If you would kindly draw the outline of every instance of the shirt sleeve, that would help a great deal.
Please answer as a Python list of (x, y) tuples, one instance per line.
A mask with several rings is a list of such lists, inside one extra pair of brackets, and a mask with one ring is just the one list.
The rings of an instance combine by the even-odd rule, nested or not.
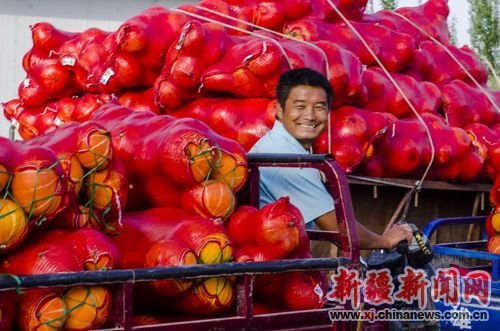
[(291, 203), (295, 205), (301, 212), (304, 218), (306, 224), (325, 214), (335, 209), (333, 199), (324, 186), (320, 178), (319, 171), (315, 169), (305, 168), (266, 168), (264, 167), (260, 169), (260, 181), (261, 205), (277, 200), (284, 196), (289, 196)]

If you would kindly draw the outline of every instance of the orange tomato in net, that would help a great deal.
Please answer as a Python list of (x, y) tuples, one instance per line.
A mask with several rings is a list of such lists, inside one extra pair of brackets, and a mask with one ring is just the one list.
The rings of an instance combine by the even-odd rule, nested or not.
[(7, 170), (4, 166), (0, 164), (0, 192), (5, 188), (8, 183), (10, 176), (10, 175), (7, 171)]
[[(144, 266), (147, 267), (163, 267), (168, 266), (191, 265), (197, 264), (197, 259), (195, 253), (186, 246), (179, 243), (173, 240), (164, 240), (153, 244), (146, 255)], [(169, 297), (175, 297), (186, 292), (192, 285), (193, 281), (188, 279), (189, 280), (166, 280), (151, 282), (150, 284), (158, 294)]]
[(199, 183), (206, 179), (210, 171), (213, 157), (212, 147), (206, 140), (202, 140), (200, 144), (189, 143), (186, 148), (186, 152), (190, 159), (190, 164), (189, 166), (191, 174), (195, 182)]
[(235, 296), (233, 285), (228, 278), (222, 277), (213, 277), (195, 285), (192, 291), (190, 291), (187, 295), (182, 297), (179, 301), (180, 306), (183, 311), (190, 314), (199, 315), (212, 315), (221, 313), (227, 310), (233, 303)]
[(225, 219), (230, 216), (234, 209), (236, 204), (235, 196), (229, 185), (222, 181), (209, 180), (209, 181), (193, 187), (183, 192), (181, 199), (181, 205), (184, 210), (203, 217), (215, 219)]
[(68, 192), (72, 193), (75, 197), (80, 193), (82, 185), (82, 179), (84, 175), (84, 171), (82, 166), (77, 157), (73, 156), (68, 159), (64, 158), (61, 161), (61, 165), (68, 178), (67, 183)]
[(112, 294), (110, 290), (101, 286), (79, 286), (71, 288), (65, 293), (64, 300), (67, 310), (67, 317), (64, 326), (64, 330), (82, 330), (97, 329), (105, 323), (110, 315), (112, 306)]
[(103, 171), (99, 171), (92, 173), (87, 177), (86, 184), (86, 191), (87, 197), (91, 200), (94, 207), (101, 210), (109, 207), (113, 203), (117, 193), (121, 200), (123, 197), (124, 184), (125, 178), (120, 172), (108, 169)]
[(248, 172), (247, 163), (243, 155), (237, 153), (231, 154), (221, 150), (217, 150), (214, 157), (212, 159), (212, 167), (211, 177), (212, 179), (224, 181), (229, 187), (235, 191), (238, 191), (242, 186), (247, 178)]
[(77, 157), (84, 168), (91, 169), (103, 170), (107, 168), (111, 154), (111, 138), (109, 132), (102, 130), (97, 130), (89, 135), (79, 143)]
[(488, 251), (491, 253), (496, 254), (500, 254), (500, 235), (495, 235), (497, 236), (491, 237), (488, 241)]
[(27, 232), (28, 220), (22, 208), (10, 199), (5, 199), (0, 201), (0, 252), (5, 252), (23, 240)]
[(61, 183), (61, 179), (58, 174), (54, 169), (38, 169), (30, 168), (24, 170), (14, 171), (12, 181), (11, 192), (15, 199), (29, 216), (50, 216), (60, 208), (63, 199), (60, 191)]
[(21, 300), (17, 316), (17, 323), (20, 331), (29, 331), (33, 330), (42, 331), (51, 331), (60, 330), (66, 320), (66, 306), (61, 296), (54, 292), (44, 292), (37, 290), (32, 291), (28, 291), (25, 296)]

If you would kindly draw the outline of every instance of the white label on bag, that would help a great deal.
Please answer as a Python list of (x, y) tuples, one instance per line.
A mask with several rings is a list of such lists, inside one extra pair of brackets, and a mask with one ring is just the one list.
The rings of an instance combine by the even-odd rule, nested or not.
[(113, 70), (111, 68), (107, 68), (106, 70), (101, 77), (100, 82), (100, 83), (104, 84), (104, 85), (108, 83), (109, 79), (115, 74)]
[(76, 58), (75, 58), (71, 56), (65, 56), (61, 58), (61, 61), (60, 61), (63, 66), (74, 66), (76, 63)]
[(319, 285), (320, 284), (317, 284), (314, 289), (314, 292), (318, 295), (320, 302), (323, 298), (324, 293), (323, 291)]
[(64, 120), (63, 122), (58, 116), (54, 119), (54, 122), (53, 122), (56, 126), (60, 126), (64, 124)]
[(20, 124), (16, 119), (12, 119), (11, 121), (11, 125), (17, 130), (19, 129)]
[(30, 80), (31, 79), (27, 78), (23, 80), (23, 87), (26, 88), (30, 85)]
[(247, 56), (243, 59), (242, 63), (243, 62), (244, 63), (250, 61), (255, 55), (256, 54), (251, 54)]

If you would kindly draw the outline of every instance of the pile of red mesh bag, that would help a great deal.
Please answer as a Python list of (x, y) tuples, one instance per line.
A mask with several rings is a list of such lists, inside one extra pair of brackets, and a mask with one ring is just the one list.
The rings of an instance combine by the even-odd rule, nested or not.
[[(3, 104), (4, 114), (26, 142), (3, 141), (0, 150), (0, 216), (6, 215), (0, 253), (4, 271), (24, 274), (116, 268), (117, 251), (123, 258), (122, 267), (131, 268), (218, 263), (229, 261), (261, 261), (311, 257), (301, 215), (285, 198), (260, 210), (247, 206), (238, 207), (235, 193), (242, 189), (248, 174), (246, 152), (274, 126), (276, 110), (276, 87), (279, 77), (289, 69), (308, 67), (324, 74), (332, 86), (334, 97), (329, 117), (330, 127), (314, 142), (314, 153), (331, 153), (346, 172), (376, 177), (422, 178), (455, 182), (494, 181), (489, 200), (495, 209), (487, 223), (491, 251), (500, 252), (499, 190), (500, 186), (500, 93), (489, 88), (486, 68), (471, 48), (451, 46), (447, 23), (449, 11), (447, 0), (430, 0), (419, 6), (365, 14), (366, 0), (267, 0), (203, 0), (197, 5), (185, 5), (173, 10), (155, 6), (124, 22), (115, 32), (94, 28), (71, 34), (44, 22), (32, 26), (33, 47), (22, 57), (26, 76), (19, 86), (18, 97)], [(17, 327), (21, 330), (36, 328), (54, 312), (58, 322), (54, 327), (81, 330), (100, 327), (107, 321), (112, 289), (101, 287), (77, 287), (66, 292), (40, 290), (18, 302)], [(162, 281), (138, 286), (138, 302), (149, 309), (204, 316), (228, 312), (235, 300), (234, 278), (215, 277), (202, 280)], [(324, 277), (319, 273), (291, 273), (278, 276), (258, 276), (255, 285), (258, 311), (265, 312), (323, 307)], [(100, 243), (85, 242), (85, 237), (109, 239), (86, 231), (98, 231), (116, 237), (102, 249), (112, 251), (101, 254)], [(0, 311), (4, 315), (15, 308), (0, 297)], [(38, 267), (40, 251), (49, 252), (46, 266)], [(10, 262), (9, 253), (29, 262), (24, 265)], [(51, 236), (68, 237), (56, 243), (46, 243)], [(88, 305), (86, 293), (98, 304)], [(135, 251), (128, 248), (130, 242), (138, 243)], [(147, 323), (148, 318), (136, 318), (137, 323)], [(64, 307), (77, 307), (68, 315)], [(14, 320), (1, 320), (8, 328)], [(82, 319), (80, 307), (89, 313)], [(89, 258), (81, 251), (93, 251)]]

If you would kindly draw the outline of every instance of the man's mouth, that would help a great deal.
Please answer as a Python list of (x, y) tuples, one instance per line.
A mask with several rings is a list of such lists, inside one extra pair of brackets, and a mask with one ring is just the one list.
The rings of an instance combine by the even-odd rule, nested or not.
[(298, 123), (298, 126), (309, 129), (314, 129), (318, 127), (320, 125), (318, 124), (312, 124)]

